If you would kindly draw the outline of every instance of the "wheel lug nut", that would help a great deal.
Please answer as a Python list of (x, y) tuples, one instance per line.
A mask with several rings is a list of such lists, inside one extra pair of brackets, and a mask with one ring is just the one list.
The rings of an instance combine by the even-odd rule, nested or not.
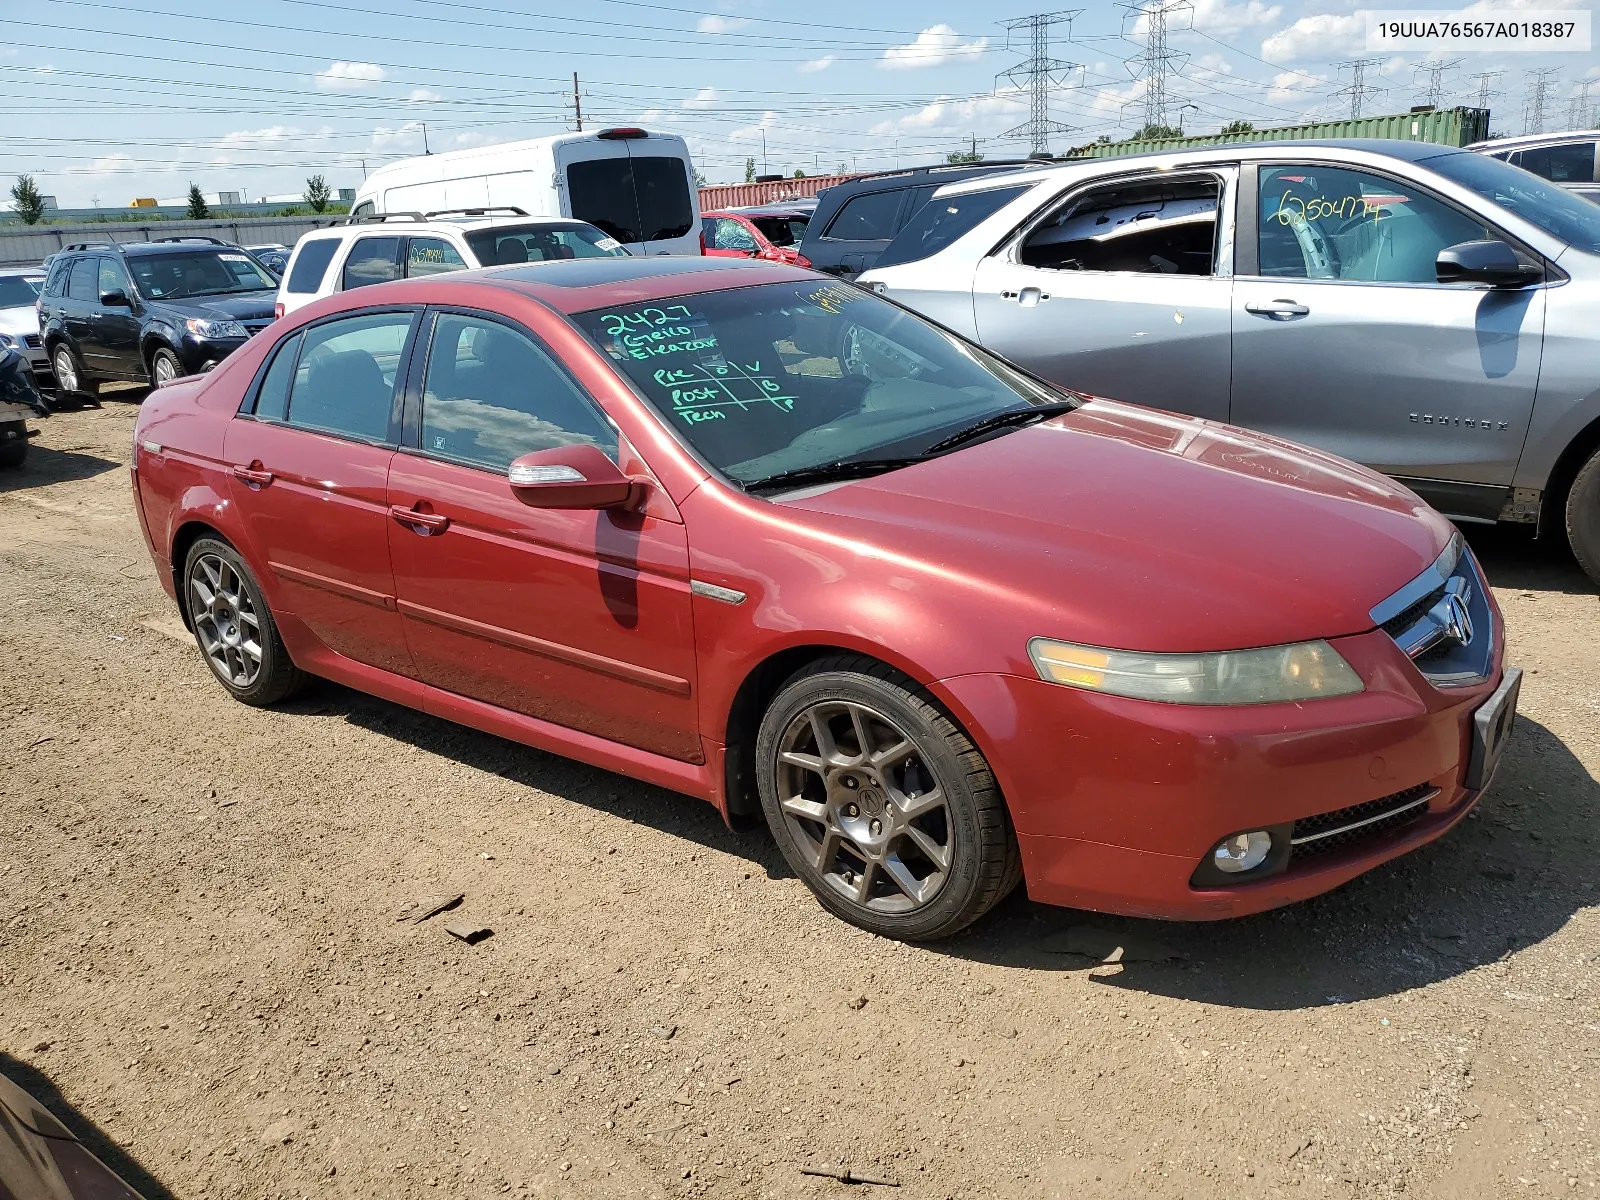
[(859, 786), (859, 782), (854, 776), (845, 776), (842, 781), (844, 787), (851, 790), (856, 790)]
[(859, 808), (854, 804), (847, 805), (845, 810), (847, 817), (854, 818), (859, 815)]

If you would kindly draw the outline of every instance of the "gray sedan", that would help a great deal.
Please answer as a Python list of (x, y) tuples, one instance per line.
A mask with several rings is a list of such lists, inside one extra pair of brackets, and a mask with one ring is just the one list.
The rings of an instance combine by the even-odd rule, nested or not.
[(1045, 378), (1076, 389), (1261, 430), (1336, 453), (1394, 476), (1457, 521), (1540, 523), (1567, 538), (1591, 578), (1600, 575), (1600, 207), (1525, 171), (1483, 155), (1422, 142), (1350, 141), (1257, 144), (1094, 161), (971, 180), (942, 188), (858, 282), (926, 314)]
[(53, 385), (48, 357), (42, 343), (36, 301), (45, 280), (44, 272), (36, 268), (0, 269), (0, 349), (13, 348), (23, 355), (41, 385)]

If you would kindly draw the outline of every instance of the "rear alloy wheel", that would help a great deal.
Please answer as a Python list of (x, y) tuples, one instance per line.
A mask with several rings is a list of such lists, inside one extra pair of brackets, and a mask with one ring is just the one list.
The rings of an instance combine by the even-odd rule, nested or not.
[(183, 600), (196, 640), (213, 674), (237, 700), (262, 707), (277, 702), (302, 687), (306, 677), (291, 661), (253, 574), (234, 549), (221, 540), (202, 538), (191, 547), (185, 564)]
[(69, 346), (63, 343), (57, 345), (52, 354), (51, 362), (59, 396), (81, 402), (98, 402), (89, 380), (80, 369), (76, 356)]
[(1596, 585), (1600, 585), (1600, 450), (1596, 450), (1579, 471), (1569, 490), (1565, 512), (1565, 526), (1568, 539), (1575, 556), (1586, 573)]
[(954, 934), (988, 911), (1020, 878), (1020, 860), (1005, 807), (987, 762), (955, 723), (923, 693), (880, 662), (843, 654), (814, 665), (790, 680), (774, 699), (762, 723), (757, 742), (758, 781), (765, 815), (787, 861), (827, 909), (849, 922), (882, 936), (925, 941)]
[(167, 348), (160, 348), (153, 355), (151, 361), (151, 373), (153, 385), (158, 388), (188, 374), (181, 361), (173, 351)]

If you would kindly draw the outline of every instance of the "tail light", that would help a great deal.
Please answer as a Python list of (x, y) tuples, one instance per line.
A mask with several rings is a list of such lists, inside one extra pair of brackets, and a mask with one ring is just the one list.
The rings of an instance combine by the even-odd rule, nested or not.
[(699, 236), (700, 255), (706, 254), (708, 248), (707, 246), (704, 232), (702, 231)]
[(275, 303), (274, 310), (274, 319), (281, 319), (285, 314), (285, 307), (282, 301)]

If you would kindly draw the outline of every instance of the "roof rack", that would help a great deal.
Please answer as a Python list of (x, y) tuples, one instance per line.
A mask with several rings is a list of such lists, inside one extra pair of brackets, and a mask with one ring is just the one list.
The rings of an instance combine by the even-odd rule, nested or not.
[(380, 224), (390, 220), (401, 220), (417, 222), (424, 222), (428, 219), (423, 213), (415, 211), (403, 212), (370, 213), (357, 216), (349, 216), (343, 221), (343, 225)]
[(236, 244), (215, 237), (203, 235), (177, 235), (150, 239), (154, 243), (179, 243), (188, 242), (210, 244), (222, 246), (230, 246)]
[(109, 250), (120, 249), (120, 244), (111, 242), (78, 242), (64, 245), (59, 252), (67, 252), (82, 251), (94, 249), (104, 249)]
[(454, 215), (461, 215), (477, 217), (495, 214), (501, 214), (513, 216), (529, 216), (525, 209), (515, 206), (508, 205), (439, 210), (431, 211), (426, 214), (427, 219), (443, 216)]

